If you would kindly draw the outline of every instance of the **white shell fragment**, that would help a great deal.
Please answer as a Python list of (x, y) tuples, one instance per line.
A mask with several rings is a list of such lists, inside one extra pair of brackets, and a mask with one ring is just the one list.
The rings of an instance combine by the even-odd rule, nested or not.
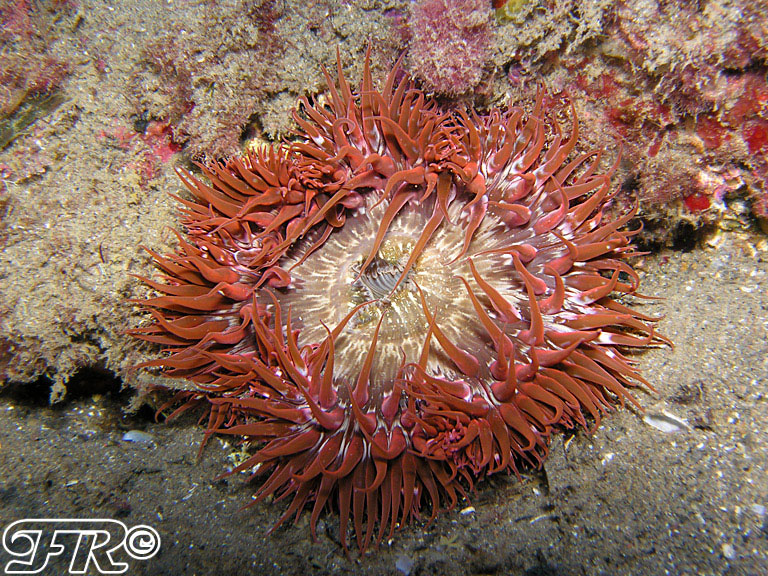
[(152, 435), (139, 430), (130, 430), (123, 435), (122, 440), (126, 442), (132, 442), (142, 444), (154, 444), (154, 439)]
[(643, 420), (645, 423), (665, 433), (674, 433), (692, 429), (686, 421), (679, 417), (666, 411), (662, 411), (661, 413), (652, 413), (646, 414)]

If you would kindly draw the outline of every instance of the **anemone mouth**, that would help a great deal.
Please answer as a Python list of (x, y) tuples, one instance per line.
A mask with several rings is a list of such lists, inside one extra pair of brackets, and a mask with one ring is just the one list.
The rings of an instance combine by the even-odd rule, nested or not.
[[(496, 316), (491, 303), (473, 276), (479, 275), (488, 280), (514, 306), (519, 307), (526, 297), (509, 259), (493, 251), (515, 240), (507, 226), (493, 214), (488, 214), (464, 251), (467, 221), (464, 208), (468, 202), (453, 202), (447, 216), (414, 258), (412, 266), (405, 269), (435, 208), (434, 200), (407, 203), (391, 223), (376, 253), (371, 256), (374, 241), (390, 202), (371, 195), (363, 209), (358, 210), (315, 251), (308, 254), (316, 239), (314, 235), (300, 241), (279, 265), (291, 272), (291, 286), (275, 291), (280, 308), (291, 311), (300, 346), (310, 346), (326, 339), (326, 327), (332, 328), (342, 323), (345, 317), (357, 309), (335, 341), (334, 362), (334, 380), (340, 388), (357, 377), (368, 353), (375, 331), (377, 340), (370, 380), (378, 396), (390, 391), (403, 365), (417, 362), (427, 341), (430, 325), (424, 306), (446, 336), (478, 359), (481, 370), (477, 377), (490, 379), (488, 368), (494, 356), (493, 344), (477, 316), (467, 286), (473, 291), (491, 316)], [(429, 351), (427, 365), (431, 374), (460, 379), (461, 374), (446, 350), (433, 346)]]

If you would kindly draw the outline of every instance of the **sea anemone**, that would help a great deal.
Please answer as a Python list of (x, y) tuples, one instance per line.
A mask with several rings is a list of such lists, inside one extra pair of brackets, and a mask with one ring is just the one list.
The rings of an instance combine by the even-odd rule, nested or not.
[(345, 549), (350, 519), (360, 551), (427, 510), (431, 520), (488, 475), (543, 464), (551, 432), (558, 428), (595, 427), (612, 404), (637, 403), (627, 390), (645, 382), (626, 352), (666, 342), (653, 328), (654, 319), (619, 301), (638, 290), (639, 277), (627, 262), (635, 230), (624, 230), (637, 208), (610, 221), (605, 215), (614, 168), (601, 172), (601, 151), (577, 152), (578, 124), (572, 109), (570, 130), (564, 135), (555, 116), (564, 110), (541, 90), (530, 113), (516, 106), (480, 115), (474, 111), (444, 112), (394, 66), (380, 91), (374, 87), (367, 57), (361, 87), (355, 92), (344, 78), (339, 60), (336, 83), (324, 68), (329, 93), (326, 103), (303, 98), (294, 118), (299, 128), (293, 141), (200, 167), (207, 182), (181, 169), (177, 172), (192, 196), (182, 199), (185, 233), (173, 255), (151, 253), (164, 278), (144, 281), (161, 295), (142, 301), (154, 320), (133, 334), (166, 347), (166, 355), (146, 364), (193, 383), (193, 390), (177, 394), (178, 412), (203, 404), (210, 408), (207, 433), (240, 436), (251, 448), (252, 456), (232, 471), (250, 470), (259, 484), (254, 500), (290, 500), (279, 524), (311, 506), (311, 534), (325, 506), (338, 510), (341, 542)]

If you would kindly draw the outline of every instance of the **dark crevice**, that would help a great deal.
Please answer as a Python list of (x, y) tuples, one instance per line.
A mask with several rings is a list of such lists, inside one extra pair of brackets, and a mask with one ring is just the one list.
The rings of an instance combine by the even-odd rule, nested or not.
[(667, 223), (659, 221), (650, 221), (637, 218), (631, 221), (628, 226), (631, 229), (635, 229), (642, 225), (643, 229), (638, 235), (633, 238), (633, 243), (639, 252), (658, 253), (666, 248), (670, 248), (675, 251), (689, 252), (701, 245), (702, 241), (712, 233), (714, 228), (710, 225), (702, 225), (698, 226), (694, 223), (689, 221), (679, 221), (671, 231), (666, 229)]
[(685, 221), (680, 221), (672, 233), (672, 246), (673, 250), (688, 252), (692, 251), (698, 245), (699, 241), (703, 235), (704, 228), (697, 228), (693, 223)]
[[(123, 384), (122, 380), (106, 369), (94, 368), (84, 368), (73, 375), (66, 384), (66, 394), (62, 402), (56, 403), (56, 406), (64, 405), (77, 400), (95, 395), (104, 395), (115, 401), (121, 402), (126, 399), (133, 393), (129, 390), (123, 390)], [(45, 407), (50, 405), (51, 394), (54, 386), (54, 380), (44, 375), (33, 382), (23, 383), (10, 383), (0, 388), (0, 397), (10, 399), (15, 403), (29, 407)]]
[(46, 377), (42, 377), (33, 382), (25, 383), (9, 383), (0, 388), (0, 398), (9, 399), (15, 403), (29, 407), (48, 407), (53, 381)]

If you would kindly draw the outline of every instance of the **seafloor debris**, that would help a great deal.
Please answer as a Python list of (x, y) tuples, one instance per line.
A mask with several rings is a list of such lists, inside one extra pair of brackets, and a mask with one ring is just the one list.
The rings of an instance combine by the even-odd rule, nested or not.
[(665, 410), (660, 412), (649, 412), (644, 416), (643, 421), (647, 424), (665, 433), (673, 433), (691, 429), (690, 425), (683, 419)]

